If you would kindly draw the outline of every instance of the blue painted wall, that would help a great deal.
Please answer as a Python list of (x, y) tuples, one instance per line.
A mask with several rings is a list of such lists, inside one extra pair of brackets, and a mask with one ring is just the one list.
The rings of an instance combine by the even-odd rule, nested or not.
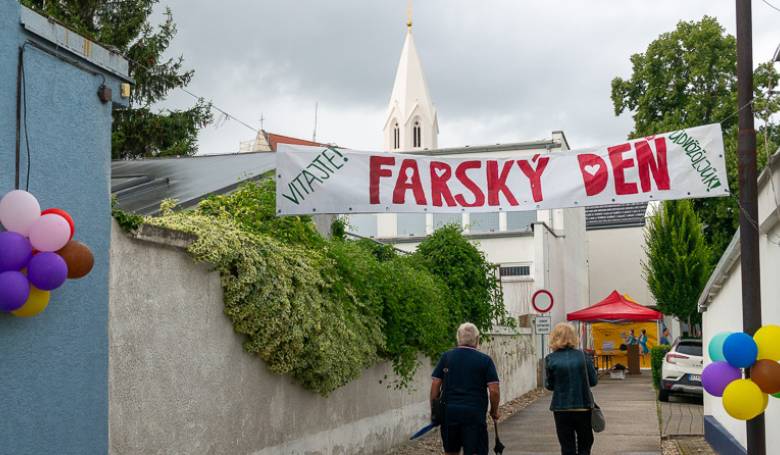
[[(110, 228), (110, 165), (111, 103), (102, 104), (96, 94), (102, 78), (27, 45), (24, 58), (27, 92), (27, 121), (31, 159), (29, 191), (37, 197), (43, 208), (59, 207), (71, 212), (76, 224), (76, 238), (90, 246), (95, 256), (95, 266), (91, 274), (80, 280), (69, 281), (61, 288), (52, 292), (52, 300), (46, 311), (37, 317), (24, 319), (0, 314), (0, 454), (100, 454), (108, 452), (108, 283)], [(20, 46), (28, 39), (48, 44), (26, 33), (20, 24), (20, 7), (17, 0), (0, 0), (0, 196), (14, 188), (15, 158), (17, 61)], [(22, 142), (21, 184), (24, 189), (28, 162)], [(117, 95), (120, 82), (106, 73), (106, 82)], [(71, 61), (78, 58), (61, 50)]]

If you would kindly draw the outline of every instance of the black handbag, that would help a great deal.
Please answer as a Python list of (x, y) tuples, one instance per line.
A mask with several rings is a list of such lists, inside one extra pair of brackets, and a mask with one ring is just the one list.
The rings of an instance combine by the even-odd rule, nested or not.
[(449, 358), (445, 352), (444, 357), (445, 362), (443, 371), (444, 375), (440, 389), (440, 392), (437, 398), (432, 401), (431, 406), (431, 410), (432, 422), (439, 425), (443, 424), (446, 410), (446, 399), (445, 394), (448, 371), (448, 366)]

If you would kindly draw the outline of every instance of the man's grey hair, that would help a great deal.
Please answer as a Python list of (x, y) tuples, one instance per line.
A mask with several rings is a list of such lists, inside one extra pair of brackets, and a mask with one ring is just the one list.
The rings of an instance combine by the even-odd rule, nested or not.
[(477, 347), (479, 340), (479, 330), (473, 323), (467, 322), (460, 325), (457, 331), (457, 338), (459, 346), (464, 346)]

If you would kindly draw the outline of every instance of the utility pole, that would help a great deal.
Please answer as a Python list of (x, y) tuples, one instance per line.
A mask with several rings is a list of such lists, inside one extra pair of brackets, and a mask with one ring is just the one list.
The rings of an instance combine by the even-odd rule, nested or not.
[[(738, 116), (738, 161), (739, 183), (741, 262), (743, 330), (752, 336), (761, 325), (761, 307), (758, 217), (757, 188), (756, 134), (754, 127), (753, 98), (752, 20), (751, 0), (736, 0), (737, 42), (737, 93), (739, 111)], [(747, 451), (750, 455), (766, 455), (765, 421), (763, 413), (746, 423)]]

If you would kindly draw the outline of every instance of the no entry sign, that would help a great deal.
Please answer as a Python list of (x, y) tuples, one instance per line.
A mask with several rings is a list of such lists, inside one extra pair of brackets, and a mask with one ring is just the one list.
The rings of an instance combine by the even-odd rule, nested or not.
[(487, 212), (533, 210), (663, 200), (724, 196), (729, 194), (725, 168), (723, 140), (720, 125), (714, 124), (624, 142), (616, 145), (551, 153), (545, 150), (500, 158), (470, 157), (439, 157), (380, 152), (363, 152), (328, 147), (280, 146), (277, 153), (277, 213), (281, 215), (374, 213)]
[(549, 291), (545, 290), (538, 290), (533, 294), (532, 299), (532, 305), (535, 310), (541, 313), (545, 313), (549, 312), (552, 308), (554, 303), (554, 299), (552, 295)]

